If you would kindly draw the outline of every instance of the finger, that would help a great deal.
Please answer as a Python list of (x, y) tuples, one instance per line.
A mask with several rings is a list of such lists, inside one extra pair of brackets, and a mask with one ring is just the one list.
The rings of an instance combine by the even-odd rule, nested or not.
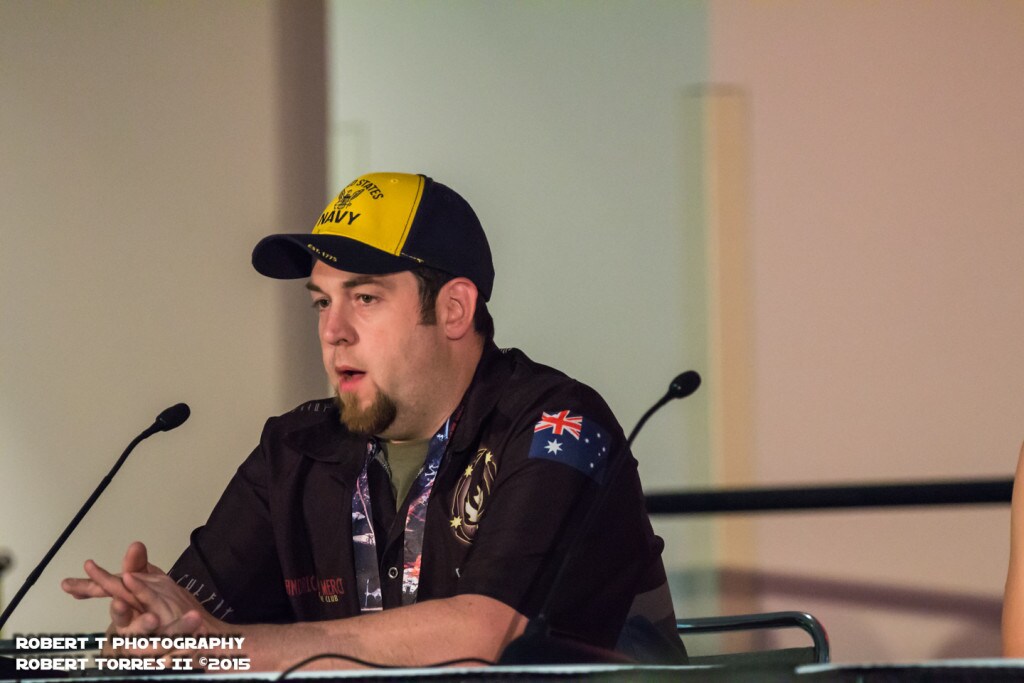
[(111, 574), (91, 560), (87, 560), (84, 565), (85, 570), (88, 576), (95, 582), (111, 597), (119, 598), (127, 603), (139, 612), (145, 611), (134, 595), (125, 587), (120, 577)]
[[(178, 619), (188, 607), (179, 607), (174, 598), (178, 597), (173, 593), (169, 595), (154, 589), (154, 587), (166, 589), (169, 579), (165, 576), (157, 575), (128, 573), (124, 575), (123, 580), (125, 587), (129, 589), (143, 607), (145, 611), (154, 615), (159, 619), (159, 626), (164, 626)], [(177, 586), (171, 586), (175, 591), (180, 590)]]
[(160, 630), (160, 635), (169, 637), (194, 635), (200, 632), (203, 623), (203, 619), (199, 610), (194, 609), (188, 611), (179, 618), (164, 625)]
[(165, 628), (164, 633), (168, 635), (191, 635), (197, 633), (203, 624), (204, 620), (200, 609), (192, 609), (185, 613), (177, 620), (168, 624)]
[(146, 571), (148, 566), (148, 553), (146, 547), (143, 543), (137, 541), (130, 544), (122, 560), (122, 572), (125, 573)]
[(136, 541), (130, 544), (122, 561), (122, 573), (137, 572), (160, 573), (165, 573), (162, 569), (153, 564), (148, 561), (148, 550), (142, 542)]
[(129, 628), (131, 623), (139, 614), (139, 612), (122, 600), (118, 598), (114, 598), (111, 603), (110, 608), (110, 614), (112, 626), (119, 631)]
[(136, 573), (152, 573), (161, 574), (165, 573), (161, 568), (148, 561), (148, 552), (145, 545), (140, 542), (135, 542), (130, 545), (122, 562), (122, 569), (123, 573), (135, 572)]
[(62, 590), (77, 599), (83, 599), (105, 597), (112, 597), (104, 589), (91, 579), (83, 578), (65, 578), (60, 585)]
[[(146, 612), (141, 613), (134, 613), (133, 618), (129, 621), (127, 625), (117, 630), (118, 635), (125, 636), (148, 636), (156, 634), (160, 624), (158, 617), (152, 613)], [(135, 648), (122, 648), (121, 652), (131, 655), (136, 653), (147, 657), (147, 650), (150, 657), (154, 653), (150, 648), (145, 651)]]
[(154, 592), (167, 598), (187, 604), (190, 608), (199, 604), (193, 595), (176, 582), (168, 575), (164, 573), (142, 573), (134, 572), (125, 576), (125, 581), (129, 575), (132, 581), (138, 582), (132, 590), (143, 590), (143, 587), (147, 587)]
[(154, 634), (158, 631), (160, 624), (159, 618), (151, 612), (146, 612), (139, 615), (134, 621), (131, 627), (134, 633), (149, 635)]

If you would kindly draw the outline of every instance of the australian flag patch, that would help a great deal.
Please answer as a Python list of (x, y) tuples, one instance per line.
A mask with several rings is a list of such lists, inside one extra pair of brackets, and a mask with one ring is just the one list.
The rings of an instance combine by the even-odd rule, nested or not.
[(610, 457), (610, 438), (607, 430), (596, 422), (580, 414), (574, 415), (568, 410), (561, 410), (553, 413), (543, 412), (540, 419), (536, 424), (528, 455), (531, 458), (541, 458), (558, 462), (571, 466), (599, 483), (603, 483), (605, 463)]

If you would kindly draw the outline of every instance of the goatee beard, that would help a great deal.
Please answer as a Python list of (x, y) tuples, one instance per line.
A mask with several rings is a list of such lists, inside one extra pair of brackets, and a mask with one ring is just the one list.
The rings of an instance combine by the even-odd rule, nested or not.
[(370, 406), (365, 409), (360, 408), (356, 396), (350, 392), (342, 394), (336, 391), (335, 398), (340, 414), (340, 421), (350, 431), (357, 434), (368, 436), (378, 435), (384, 432), (395, 420), (397, 413), (397, 407), (393, 400), (386, 393), (378, 392)]

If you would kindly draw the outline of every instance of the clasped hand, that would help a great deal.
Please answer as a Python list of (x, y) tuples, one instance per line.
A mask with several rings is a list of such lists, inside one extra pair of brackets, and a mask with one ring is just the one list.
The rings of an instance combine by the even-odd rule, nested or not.
[[(130, 636), (165, 636), (225, 633), (224, 624), (205, 611), (192, 594), (177, 584), (162, 570), (149, 562), (146, 547), (140, 541), (130, 544), (122, 561), (122, 573), (113, 575), (90, 559), (83, 564), (88, 578), (66, 578), (61, 585), (63, 590), (77, 599), (110, 598), (111, 623), (107, 635)], [(181, 653), (165, 651), (118, 649), (106, 653), (119, 656), (167, 657)]]

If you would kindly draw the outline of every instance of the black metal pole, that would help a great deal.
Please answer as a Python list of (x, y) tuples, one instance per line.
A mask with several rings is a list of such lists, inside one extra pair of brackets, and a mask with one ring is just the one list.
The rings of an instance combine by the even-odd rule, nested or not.
[(1004, 479), (803, 487), (759, 488), (710, 490), (689, 490), (646, 494), (648, 514), (673, 515), (752, 513), (854, 508), (929, 506), (938, 505), (1005, 504), (1011, 501), (1013, 478)]

